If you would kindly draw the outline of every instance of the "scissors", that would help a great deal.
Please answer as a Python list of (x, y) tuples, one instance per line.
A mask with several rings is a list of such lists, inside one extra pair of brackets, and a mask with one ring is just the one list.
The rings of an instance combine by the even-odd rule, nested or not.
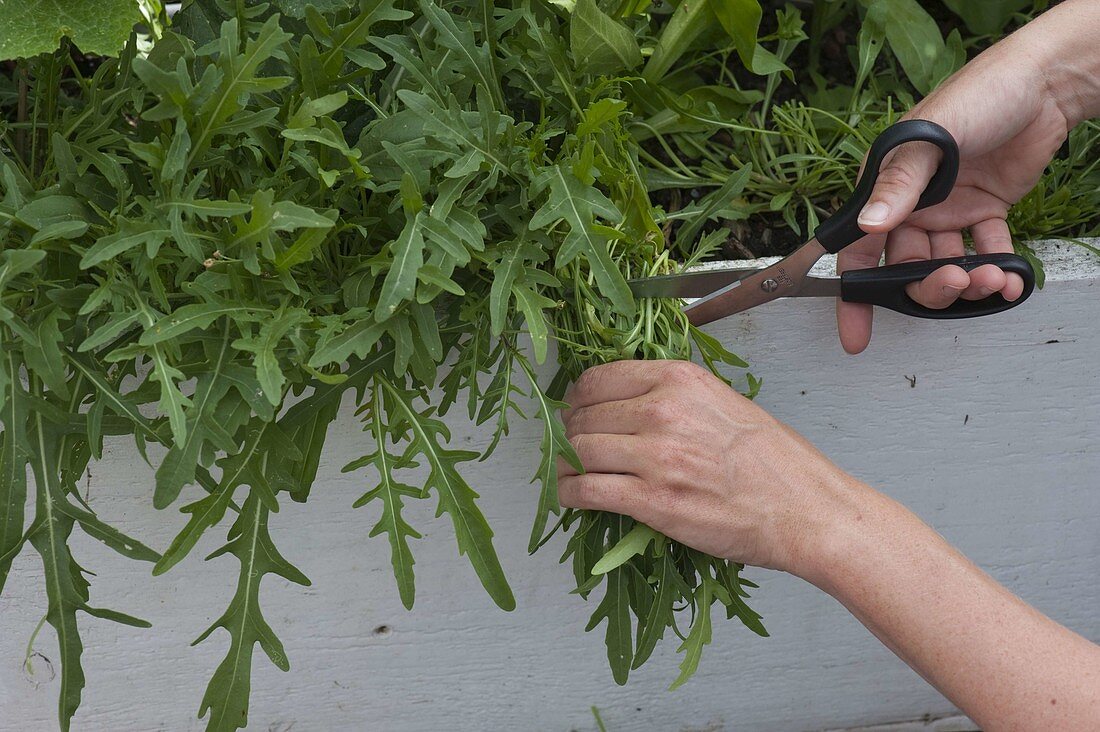
[[(843, 272), (839, 278), (821, 278), (808, 275), (814, 264), (826, 253), (836, 253), (867, 234), (858, 227), (857, 215), (868, 202), (885, 156), (892, 150), (905, 143), (923, 141), (936, 145), (943, 153), (938, 169), (921, 195), (915, 211), (944, 201), (954, 187), (959, 165), (959, 148), (948, 131), (933, 122), (913, 119), (895, 123), (878, 136), (870, 148), (863, 173), (850, 197), (833, 215), (818, 225), (812, 238), (782, 260), (763, 268), (705, 270), (630, 280), (628, 284), (637, 297), (698, 298), (683, 308), (691, 323), (697, 327), (782, 297), (840, 297), (843, 301), (876, 305), (915, 317), (935, 319), (957, 319), (989, 315), (1015, 307), (1030, 296), (1036, 283), (1033, 269), (1026, 259), (1013, 254), (986, 254), (912, 262)], [(957, 265), (967, 271), (990, 263), (1021, 276), (1025, 288), (1018, 299), (1008, 302), (998, 292), (980, 300), (959, 299), (945, 309), (931, 309), (912, 300), (905, 291), (906, 284), (919, 281), (944, 265)]]

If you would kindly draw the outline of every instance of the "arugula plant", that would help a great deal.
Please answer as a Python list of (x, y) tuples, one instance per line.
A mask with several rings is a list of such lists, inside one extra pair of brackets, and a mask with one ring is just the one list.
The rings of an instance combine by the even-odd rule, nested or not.
[[(261, 581), (268, 573), (308, 585), (269, 532), (269, 518), (286, 500), (308, 501), (328, 430), (346, 393), (355, 394), (369, 450), (344, 469), (360, 473), (367, 489), (356, 504), (376, 507), (372, 536), (386, 535), (400, 599), (411, 609), (416, 596), (413, 547), (421, 535), (404, 517), (408, 503), (430, 499), (453, 524), (458, 545), (494, 602), (507, 611), (516, 606), (474, 488), (463, 477), (463, 463), (491, 454), (528, 395), (544, 428), (531, 551), (562, 531), (581, 596), (600, 595), (590, 627), (604, 624), (612, 675), (622, 684), (670, 631), (682, 635), (680, 684), (692, 674), (710, 637), (713, 604), (763, 635), (738, 565), (692, 551), (622, 516), (561, 510), (556, 501), (556, 458), (577, 462), (557, 416), (565, 386), (587, 366), (621, 358), (688, 358), (695, 352), (714, 368), (746, 364), (688, 323), (672, 302), (635, 302), (625, 277), (673, 269), (629, 125), (648, 84), (691, 55), (692, 33), (670, 21), (583, 0), (571, 12), (523, 0), (501, 7), (479, 2), (280, 3), (195, 2), (143, 54), (136, 39), (88, 76), (68, 44), (19, 67), (15, 108), (0, 132), (0, 352), (0, 584), (27, 543), (41, 556), (62, 665), (59, 720), (68, 729), (84, 689), (79, 613), (140, 626), (143, 620), (88, 605), (90, 583), (66, 542), (75, 527), (162, 574), (187, 557), (204, 533), (230, 521), (226, 544), (208, 558), (232, 555), (240, 563), (239, 585), (227, 609), (196, 642), (221, 629), (230, 635), (230, 650), (211, 678), (198, 712), (214, 730), (245, 726), (255, 644), (281, 669), (290, 661), (260, 606)], [(148, 460), (150, 443), (161, 447), (151, 499), (162, 510), (177, 504), (185, 486), (200, 485), (205, 495), (181, 507), (188, 523), (161, 553), (102, 523), (75, 486), (108, 437), (129, 436)], [(457, 406), (495, 436), (485, 454), (455, 449), (442, 416)], [(755, 55), (758, 5), (730, 6), (757, 11), (726, 42)], [(535, 364), (549, 357), (555, 343), (558, 377), (540, 385)], [(423, 485), (410, 485), (403, 474), (416, 463), (431, 469)], [(665, 60), (642, 62), (641, 43), (657, 44)]]
[[(0, 3), (0, 57), (28, 57), (0, 77), (0, 592), (15, 556), (27, 549), (40, 555), (62, 667), (59, 720), (67, 729), (84, 689), (78, 613), (143, 626), (142, 620), (89, 605), (88, 577), (66, 542), (76, 528), (162, 574), (189, 555), (205, 532), (228, 525), (226, 544), (209, 558), (232, 555), (240, 565), (237, 592), (208, 632), (228, 632), (231, 646), (202, 697), (200, 712), (211, 729), (236, 729), (247, 723), (251, 665), (256, 643), (276, 667), (289, 669), (289, 658), (260, 608), (260, 587), (267, 573), (308, 585), (269, 531), (269, 519), (287, 500), (308, 502), (330, 424), (349, 394), (359, 406), (365, 454), (344, 468), (362, 477), (365, 530), (391, 558), (399, 598), (411, 609), (416, 597), (414, 550), (421, 535), (405, 511), (414, 501), (432, 500), (491, 598), (505, 610), (516, 606), (466, 465), (493, 453), (516, 418), (538, 419), (543, 430), (529, 550), (562, 533), (579, 594), (596, 602), (589, 630), (602, 626), (613, 677), (622, 684), (665, 637), (677, 636), (683, 659), (674, 687), (691, 676), (711, 635), (713, 605), (763, 636), (740, 566), (694, 552), (622, 516), (564, 510), (556, 502), (555, 460), (575, 460), (557, 415), (566, 386), (588, 366), (622, 358), (698, 358), (717, 372), (747, 365), (688, 322), (671, 302), (633, 300), (625, 278), (667, 272), (715, 253), (727, 235), (718, 222), (765, 218), (804, 233), (850, 189), (867, 143), (922, 91), (960, 62), (959, 45), (910, 0), (818, 0), (809, 14), (787, 6), (770, 15), (754, 0), (708, 0), (651, 5), (643, 0), (196, 0), (168, 23), (156, 1), (70, 3), (70, 27), (27, 0)], [(152, 503), (169, 510), (189, 486), (201, 497), (181, 507), (187, 525), (159, 552), (103, 523), (75, 487), (108, 438), (129, 439), (157, 468)], [(1013, 230), (1076, 236), (1096, 230), (1096, 126), (1075, 130), (1069, 153), (1014, 212)], [(822, 38), (840, 22), (861, 27), (841, 79), (818, 73)], [(468, 419), (493, 435), (483, 454), (453, 447), (445, 420)], [(896, 5), (934, 42), (915, 45), (892, 30)], [(1021, 3), (1004, 1), (966, 23), (1004, 25)], [(90, 68), (72, 48), (90, 51), (119, 57)], [(411, 485), (407, 469), (426, 465), (427, 479)], [(545, 360), (558, 364), (554, 379), (539, 383)]]

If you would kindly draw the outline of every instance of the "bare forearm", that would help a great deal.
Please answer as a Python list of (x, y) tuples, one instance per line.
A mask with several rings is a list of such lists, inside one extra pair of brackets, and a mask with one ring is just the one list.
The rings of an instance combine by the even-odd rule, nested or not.
[(1100, 729), (1100, 648), (1037, 612), (981, 571), (908, 510), (863, 485), (849, 481), (836, 519), (811, 562), (800, 574), (839, 600), (886, 645), (986, 730)]
[(1100, 0), (1067, 0), (1045, 13), (1001, 43), (1013, 51), (1030, 56), (1037, 63), (1049, 89), (1072, 126), (1088, 118), (1100, 116)]

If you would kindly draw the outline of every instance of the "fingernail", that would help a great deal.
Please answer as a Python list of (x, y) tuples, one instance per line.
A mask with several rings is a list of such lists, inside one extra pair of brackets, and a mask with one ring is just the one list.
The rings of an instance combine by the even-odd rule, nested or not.
[(957, 296), (963, 289), (950, 286), (944, 286), (942, 289), (943, 294), (947, 296), (952, 297)]
[(979, 287), (979, 294), (984, 297), (990, 295), (993, 291), (993, 289), (988, 287)]
[(867, 205), (861, 212), (858, 218), (858, 224), (875, 225), (879, 225), (885, 222), (890, 212), (890, 207), (886, 204), (882, 202), (875, 202)]

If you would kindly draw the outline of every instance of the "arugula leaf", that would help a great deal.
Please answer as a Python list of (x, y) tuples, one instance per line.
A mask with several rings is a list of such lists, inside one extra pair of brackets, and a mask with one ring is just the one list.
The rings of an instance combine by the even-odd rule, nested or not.
[(284, 309), (264, 321), (256, 335), (234, 340), (233, 348), (253, 354), (257, 379), (267, 398), (273, 406), (279, 406), (283, 400), (283, 387), (286, 381), (276, 350), (283, 338), (294, 328), (310, 320), (310, 314), (301, 308)]
[[(258, 585), (264, 573), (305, 580), (276, 553), (267, 522), (283, 497), (306, 502), (318, 476), (328, 430), (345, 399), (357, 404), (374, 445), (345, 469), (373, 468), (379, 476), (355, 505), (378, 502), (380, 514), (369, 535), (386, 534), (398, 590), (407, 607), (415, 603), (414, 542), (421, 534), (407, 520), (410, 500), (433, 497), (490, 597), (504, 609), (515, 606), (479, 496), (463, 476), (463, 463), (492, 454), (516, 419), (537, 418), (544, 429), (530, 550), (564, 530), (581, 596), (607, 585), (598, 611), (617, 680), (650, 655), (679, 607), (698, 602), (699, 576), (710, 576), (713, 596), (750, 629), (761, 633), (759, 618), (746, 606), (738, 567), (702, 556), (660, 536), (634, 544), (648, 530), (607, 514), (561, 510), (556, 497), (556, 460), (579, 464), (558, 417), (564, 386), (587, 366), (623, 358), (688, 358), (694, 349), (708, 365), (744, 365), (720, 344), (690, 328), (673, 302), (634, 303), (625, 278), (673, 270), (696, 242), (668, 243), (668, 220), (698, 224), (739, 212), (754, 180), (732, 201), (746, 166), (710, 149), (715, 129), (734, 136), (753, 128), (739, 118), (772, 94), (707, 90), (686, 79), (617, 76), (643, 67), (639, 38), (657, 38), (671, 70), (714, 58), (701, 44), (726, 32), (723, 52), (766, 54), (749, 36), (754, 3), (728, 2), (709, 36), (700, 31), (676, 51), (674, 19), (633, 2), (614, 9), (585, 0), (569, 14), (521, 4), (419, 1), (399, 10), (392, 0), (279, 0), (275, 3), (194, 0), (167, 30), (153, 21), (115, 60), (72, 66), (70, 46), (15, 66), (12, 94), (0, 94), (0, 226), (0, 578), (29, 540), (49, 565), (51, 622), (61, 629), (64, 680), (58, 719), (67, 725), (84, 685), (75, 611), (127, 623), (135, 619), (87, 605), (87, 584), (65, 543), (74, 527), (161, 574), (185, 558), (208, 529), (232, 519), (227, 547), (241, 563), (237, 594), (217, 624), (230, 633), (230, 655), (216, 668), (200, 709), (211, 729), (237, 728), (247, 721), (254, 644), (285, 668), (283, 649), (260, 613)], [(167, 508), (193, 483), (205, 490), (181, 509), (187, 521), (161, 556), (101, 521), (75, 488), (76, 477), (103, 454), (106, 435), (127, 435), (156, 472), (152, 504)], [(441, 414), (461, 399), (468, 419), (492, 434), (482, 452), (454, 449)], [(672, 187), (718, 188), (698, 203), (666, 211)], [(783, 15), (774, 59), (787, 58), (798, 29)], [(532, 364), (555, 358), (560, 372), (542, 388)], [(27, 489), (39, 499), (29, 528), (23, 507)], [(717, 245), (718, 231), (703, 238), (699, 252)], [(27, 464), (38, 471), (32, 488), (25, 479)], [(51, 451), (35, 447), (41, 432)]]
[[(630, 603), (628, 597), (628, 573), (632, 570), (620, 566), (609, 571), (606, 575), (606, 591), (604, 597), (593, 613), (585, 631), (593, 630), (603, 619), (607, 621), (605, 640), (608, 661), (615, 681), (622, 686), (626, 683), (633, 662), (632, 631), (630, 616)], [(629, 520), (624, 517), (619, 517), (616, 523), (622, 524)]]
[[(42, 559), (46, 584), (47, 606), (46, 619), (56, 632), (61, 666), (59, 701), (59, 719), (62, 730), (67, 730), (80, 702), (85, 679), (80, 660), (84, 651), (76, 620), (77, 609), (95, 616), (140, 627), (150, 627), (147, 622), (119, 613), (89, 606), (89, 584), (84, 575), (85, 571), (75, 561), (68, 546), (68, 539), (77, 520), (90, 534), (132, 558), (149, 561), (156, 558), (156, 554), (139, 543), (106, 526), (91, 514), (71, 505), (64, 496), (63, 475), (75, 476), (83, 472), (86, 454), (82, 464), (78, 453), (71, 452), (68, 435), (59, 432), (46, 418), (43, 411), (36, 410), (31, 420), (29, 456), (36, 487), (36, 506), (34, 519), (26, 535)], [(40, 385), (31, 380), (36, 397), (41, 397)], [(78, 461), (75, 472), (69, 460)]]
[(610, 254), (610, 243), (607, 237), (595, 232), (593, 225), (596, 217), (612, 220), (620, 219), (620, 214), (614, 204), (595, 188), (583, 185), (573, 174), (556, 165), (545, 168), (532, 180), (532, 193), (537, 195), (545, 191), (549, 194), (546, 201), (531, 218), (530, 228), (535, 229), (564, 220), (569, 224), (570, 230), (557, 251), (555, 266), (560, 269), (565, 268), (580, 254), (585, 256), (604, 294), (618, 311), (629, 314), (634, 312), (634, 300), (624, 277)]
[(27, 499), (26, 467), (30, 452), (27, 434), (27, 416), (23, 409), (19, 371), (21, 364), (19, 351), (6, 334), (6, 328), (0, 325), (0, 405), (2, 409), (0, 420), (4, 430), (0, 437), (0, 592), (4, 585), (13, 560), (23, 546), (24, 512)]
[(550, 399), (538, 385), (534, 372), (529, 363), (521, 357), (519, 362), (531, 386), (531, 396), (537, 401), (540, 417), (543, 423), (543, 433), (540, 447), (542, 455), (536, 475), (531, 482), (541, 481), (541, 489), (528, 547), (529, 552), (534, 552), (543, 541), (549, 514), (559, 515), (561, 509), (557, 497), (557, 458), (564, 459), (578, 471), (583, 470), (580, 460), (566, 436), (564, 427), (558, 412), (568, 406), (563, 402)]
[(211, 559), (231, 553), (241, 562), (237, 589), (227, 609), (192, 645), (202, 642), (218, 628), (226, 629), (231, 638), (229, 650), (211, 678), (199, 710), (199, 717), (209, 716), (209, 725), (211, 729), (237, 730), (247, 726), (253, 649), (258, 643), (271, 662), (285, 672), (290, 666), (284, 647), (264, 618), (259, 607), (260, 585), (265, 574), (273, 574), (300, 585), (307, 586), (311, 584), (307, 577), (282, 557), (272, 541), (268, 527), (270, 509), (257, 492), (250, 492), (242, 507), (240, 515), (229, 531), (230, 541), (207, 558)]
[(225, 396), (231, 386), (227, 380), (222, 378), (230, 353), (228, 341), (229, 329), (224, 327), (222, 340), (211, 363), (210, 370), (199, 377), (191, 407), (188, 411), (188, 428), (183, 444), (171, 446), (157, 470), (153, 500), (155, 508), (165, 508), (177, 499), (183, 487), (191, 483), (202, 460), (202, 451), (207, 442), (213, 442), (218, 449), (232, 451), (236, 446), (231, 437), (227, 440), (221, 438), (222, 429), (218, 428), (216, 408)]
[(637, 524), (596, 563), (592, 569), (592, 574), (605, 574), (623, 565), (632, 557), (643, 553), (654, 540), (660, 541), (664, 538), (657, 532), (643, 524)]
[(694, 599), (694, 607), (695, 615), (690, 631), (679, 647), (677, 651), (685, 654), (680, 666), (680, 674), (670, 687), (670, 691), (680, 687), (694, 674), (698, 667), (704, 647), (712, 641), (711, 606), (713, 595), (713, 590), (710, 578), (704, 576)]
[(383, 423), (386, 412), (382, 387), (376, 382), (372, 392), (372, 401), (364, 419), (376, 445), (376, 451), (350, 463), (342, 469), (347, 473), (373, 463), (379, 475), (379, 484), (355, 501), (353, 507), (357, 508), (377, 499), (382, 503), (382, 516), (370, 533), (370, 538), (385, 532), (388, 536), (391, 548), (391, 560), (401, 599), (407, 609), (412, 609), (415, 597), (415, 590), (413, 566), (414, 560), (408, 544), (408, 539), (419, 539), (423, 537), (404, 520), (401, 514), (403, 503), (402, 497), (422, 498), (421, 489), (396, 481), (393, 470), (412, 465), (406, 457), (390, 455), (386, 448), (387, 441), (393, 433), (392, 429)]
[(430, 417), (431, 410), (420, 414), (411, 406), (408, 393), (385, 380), (377, 381), (392, 400), (396, 418), (410, 433), (409, 445), (404, 457), (409, 460), (415, 454), (421, 455), (431, 470), (425, 484), (425, 490), (435, 489), (439, 499), (437, 517), (447, 513), (452, 520), (460, 554), (467, 555), (487, 592), (502, 610), (515, 609), (515, 599), (504, 575), (491, 540), (493, 533), (476, 503), (477, 496), (457, 471), (456, 464), (477, 458), (477, 453), (448, 449), (439, 444), (439, 439), (449, 440), (449, 433), (443, 423)]
[(416, 213), (408, 219), (399, 237), (392, 244), (392, 262), (382, 286), (375, 317), (380, 323), (392, 317), (401, 303), (413, 298), (418, 273), (425, 262), (423, 255), (425, 244), (423, 232), (424, 214)]

